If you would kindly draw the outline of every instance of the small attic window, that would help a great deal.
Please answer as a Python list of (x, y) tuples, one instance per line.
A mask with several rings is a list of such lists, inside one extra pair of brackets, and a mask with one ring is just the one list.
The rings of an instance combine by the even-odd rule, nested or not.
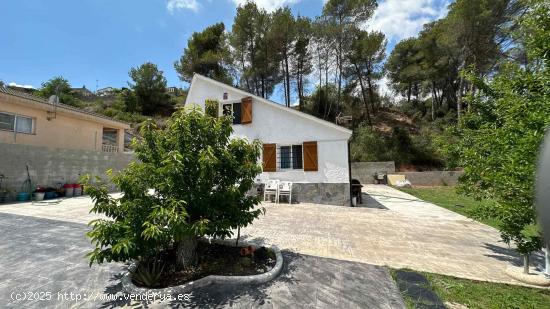
[(232, 116), (233, 125), (234, 124), (241, 124), (241, 104), (242, 103), (239, 102), (235, 103), (231, 103), (223, 104), (222, 107), (222, 115), (225, 116)]
[(223, 100), (227, 100), (228, 98), (228, 94), (229, 93), (225, 92), (223, 94)]

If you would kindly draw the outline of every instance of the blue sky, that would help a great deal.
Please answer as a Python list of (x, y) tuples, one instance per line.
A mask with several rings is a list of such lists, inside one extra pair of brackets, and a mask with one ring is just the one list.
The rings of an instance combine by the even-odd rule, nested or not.
[[(225, 22), (226, 29), (230, 29), (237, 4), (245, 0), (40, 0), (3, 0), (0, 12), (0, 28), (3, 32), (0, 47), (0, 81), (36, 87), (53, 76), (61, 75), (68, 79), (75, 88), (85, 85), (92, 90), (96, 90), (96, 79), (100, 88), (108, 86), (120, 87), (127, 85), (129, 69), (148, 61), (155, 63), (163, 70), (170, 86), (184, 86), (173, 68), (173, 63), (180, 57), (190, 35), (216, 22)], [(424, 23), (445, 16), (449, 0), (386, 0), (380, 2), (374, 17), (365, 27), (383, 31), (389, 39), (388, 53), (400, 39), (417, 34)], [(313, 17), (320, 14), (324, 0), (256, 0), (258, 5), (269, 10), (288, 4), (294, 13)]]

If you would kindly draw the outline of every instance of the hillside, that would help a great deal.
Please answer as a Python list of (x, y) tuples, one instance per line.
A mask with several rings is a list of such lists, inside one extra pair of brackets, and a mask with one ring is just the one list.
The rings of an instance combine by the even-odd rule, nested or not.
[(435, 170), (443, 168), (443, 159), (436, 142), (443, 132), (433, 123), (412, 117), (397, 107), (381, 108), (374, 117), (372, 127), (366, 126), (355, 128), (351, 144), (351, 155), (352, 161), (394, 161), (398, 170), (407, 171), (414, 171)]

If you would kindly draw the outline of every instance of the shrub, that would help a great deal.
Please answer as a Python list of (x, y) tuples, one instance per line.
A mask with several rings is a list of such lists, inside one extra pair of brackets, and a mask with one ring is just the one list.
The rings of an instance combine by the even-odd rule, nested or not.
[(123, 193), (119, 199), (108, 195), (106, 184), (91, 185), (87, 190), (95, 203), (92, 212), (105, 215), (110, 219), (97, 219), (90, 223), (92, 229), (88, 234), (96, 248), (89, 254), (90, 263), (136, 260), (144, 264), (156, 263), (165, 251), (172, 249), (176, 251), (177, 268), (181, 269), (196, 264), (196, 245), (198, 237), (205, 236), (224, 238), (233, 235), (233, 230), (248, 225), (264, 211), (254, 207), (260, 202), (256, 196), (247, 196), (246, 192), (251, 189), (255, 176), (262, 171), (257, 162), (261, 148), (259, 142), (250, 143), (242, 139), (229, 139), (232, 132), (231, 121), (228, 117), (213, 118), (194, 108), (181, 110), (175, 113), (161, 131), (151, 120), (141, 127), (142, 140), (135, 140), (135, 152), (138, 160), (119, 173), (111, 176), (113, 182)]

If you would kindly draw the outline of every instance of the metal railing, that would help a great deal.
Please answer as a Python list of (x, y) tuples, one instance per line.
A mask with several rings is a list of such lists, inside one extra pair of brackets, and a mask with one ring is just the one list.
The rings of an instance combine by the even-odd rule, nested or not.
[(111, 145), (107, 144), (103, 144), (102, 146), (102, 150), (103, 152), (114, 153), (119, 152), (118, 147), (118, 146)]

